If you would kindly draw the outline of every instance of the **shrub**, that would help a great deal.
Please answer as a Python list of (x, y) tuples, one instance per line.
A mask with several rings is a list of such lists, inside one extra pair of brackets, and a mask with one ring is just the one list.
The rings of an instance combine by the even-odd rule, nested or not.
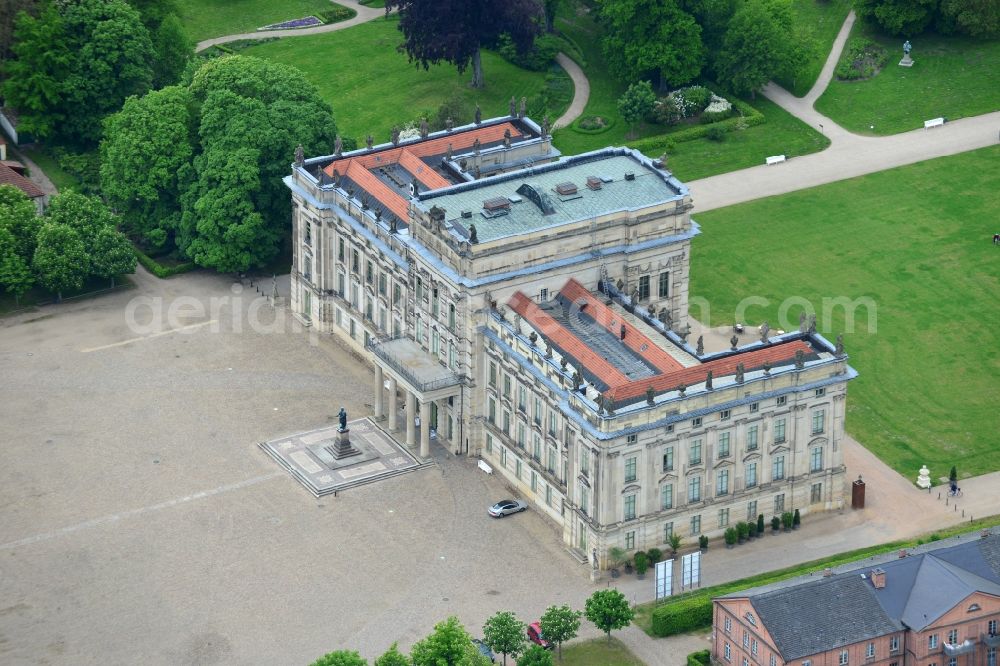
[(690, 86), (682, 89), (685, 98), (698, 113), (706, 108), (710, 102), (712, 97), (712, 92), (707, 88), (703, 86)]
[(326, 24), (334, 23), (350, 19), (356, 15), (356, 11), (347, 7), (336, 5), (330, 9), (324, 10), (318, 13), (317, 17)]
[(884, 47), (867, 38), (852, 38), (848, 43), (841, 60), (835, 71), (836, 77), (840, 80), (859, 80), (873, 77), (888, 61), (888, 53)]
[(785, 529), (789, 529), (792, 525), (793, 515), (791, 512), (784, 512), (781, 516), (781, 521), (782, 525)]
[(707, 549), (709, 545), (709, 538), (705, 535), (700, 535), (699, 538), (699, 547), (702, 549)]
[(439, 131), (446, 128), (449, 117), (456, 127), (472, 121), (474, 113), (472, 106), (468, 103), (459, 95), (456, 93), (450, 96), (441, 104), (433, 118), (429, 119), (432, 130)]
[(647, 557), (650, 564), (655, 564), (662, 559), (662, 551), (656, 548), (652, 548), (647, 551)]
[(619, 547), (611, 547), (608, 552), (608, 556), (609, 562), (612, 568), (616, 568), (621, 565), (625, 558), (625, 553), (623, 549)]
[(703, 112), (699, 120), (703, 124), (712, 124), (730, 118), (734, 113), (731, 108), (727, 110), (714, 112), (715, 111), (707, 111)]
[(710, 595), (696, 594), (690, 597), (657, 607), (652, 613), (651, 624), (652, 632), (657, 636), (669, 636), (702, 628), (711, 624), (712, 620), (712, 599)]
[(648, 568), (649, 562), (646, 552), (640, 551), (634, 555), (634, 562), (636, 573), (640, 576), (644, 575)]
[(707, 128), (705, 134), (706, 138), (713, 141), (720, 142), (724, 140), (727, 130), (719, 125), (712, 125)]
[(137, 248), (134, 249), (138, 261), (143, 267), (158, 278), (164, 279), (177, 274), (188, 272), (198, 267), (194, 262), (187, 262), (171, 267), (165, 267), (160, 264)]
[(748, 523), (741, 521), (737, 523), (736, 527), (738, 538), (741, 540), (746, 539), (748, 535)]
[(669, 538), (669, 543), (673, 554), (675, 554), (680, 547), (682, 542), (680, 535), (676, 533), (672, 533)]
[(615, 119), (612, 117), (592, 115), (582, 117), (572, 124), (571, 127), (575, 132), (582, 134), (599, 134), (607, 131), (615, 125)]
[(532, 47), (523, 53), (519, 53), (516, 46), (508, 35), (504, 34), (500, 37), (496, 51), (503, 58), (509, 62), (525, 69), (533, 71), (545, 71), (554, 60), (560, 49), (561, 45), (560, 41), (556, 36), (545, 34), (536, 38)]
[(795, 509), (792, 522), (793, 527), (798, 527), (801, 521), (800, 516), (799, 509)]
[(740, 100), (732, 100), (733, 106), (742, 116), (731, 118), (712, 125), (698, 125), (674, 132), (628, 142), (629, 146), (648, 155), (654, 155), (672, 151), (677, 143), (704, 138), (708, 130), (713, 127), (723, 127), (726, 132), (761, 125), (766, 122), (765, 116), (750, 105)]
[(757, 534), (763, 534), (765, 530), (765, 523), (763, 514), (759, 514), (757, 520)]
[(738, 536), (737, 529), (730, 527), (725, 531), (724, 536), (725, 543), (730, 546), (735, 544), (737, 540)]
[(710, 654), (710, 650), (706, 649), (692, 653), (687, 656), (687, 666), (709, 666), (711, 659)]
[(777, 531), (780, 528), (781, 522), (780, 518), (777, 516), (773, 516), (771, 520), (771, 524), (773, 531)]

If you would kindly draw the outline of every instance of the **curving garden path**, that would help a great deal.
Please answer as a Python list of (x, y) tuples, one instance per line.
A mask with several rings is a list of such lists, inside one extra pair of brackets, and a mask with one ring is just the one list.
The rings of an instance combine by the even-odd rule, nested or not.
[[(383, 9), (369, 7), (359, 4), (356, 0), (349, 5), (358, 13), (354, 18), (340, 22), (307, 28), (261, 31), (233, 34), (207, 39), (197, 43), (195, 50), (197, 52), (217, 45), (240, 40), (257, 40), (277, 37), (281, 38), (311, 35), (337, 31), (352, 27), (386, 15)], [(590, 85), (582, 69), (571, 59), (563, 53), (558, 53), (555, 61), (563, 68), (573, 81), (574, 87), (574, 96), (566, 112), (554, 122), (553, 129), (567, 126), (581, 115), (589, 99)]]

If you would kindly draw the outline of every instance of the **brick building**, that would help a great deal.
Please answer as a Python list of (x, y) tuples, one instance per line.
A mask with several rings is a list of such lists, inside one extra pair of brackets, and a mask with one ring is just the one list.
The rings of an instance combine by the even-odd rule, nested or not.
[(714, 599), (712, 656), (716, 664), (742, 666), (997, 666), (997, 651), (1000, 645), (1000, 534), (983, 531), (916, 550), (847, 566), (836, 573), (826, 572)]

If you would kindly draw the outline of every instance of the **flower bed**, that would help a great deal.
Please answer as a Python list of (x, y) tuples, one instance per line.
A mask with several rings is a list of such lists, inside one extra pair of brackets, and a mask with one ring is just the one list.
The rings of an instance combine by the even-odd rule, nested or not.
[(268, 25), (257, 29), (259, 31), (293, 29), (311, 27), (323, 25), (323, 22), (317, 16), (310, 16), (302, 18), (296, 19)]
[(836, 79), (841, 80), (862, 80), (874, 77), (886, 63), (889, 56), (887, 50), (879, 44), (869, 39), (863, 38), (852, 38), (848, 43), (845, 53), (835, 71)]

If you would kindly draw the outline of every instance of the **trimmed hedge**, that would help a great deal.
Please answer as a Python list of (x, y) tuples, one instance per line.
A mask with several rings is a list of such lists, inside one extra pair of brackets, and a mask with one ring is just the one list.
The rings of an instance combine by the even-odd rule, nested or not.
[(137, 248), (133, 248), (139, 263), (151, 273), (160, 279), (164, 279), (177, 274), (188, 272), (198, 267), (194, 262), (187, 262), (171, 267), (164, 267), (146, 254)]
[(710, 651), (709, 649), (704, 649), (687, 655), (687, 666), (709, 666), (711, 660)]
[(713, 609), (712, 601), (713, 595), (706, 593), (696, 593), (690, 597), (659, 606), (653, 611), (651, 624), (652, 632), (655, 636), (669, 636), (688, 632), (711, 625)]
[[(745, 127), (757, 126), (765, 123), (766, 119), (763, 114), (742, 100), (732, 99), (733, 107), (741, 112), (743, 116), (735, 116), (725, 120), (709, 124), (696, 125), (683, 130), (667, 134), (663, 134), (634, 141), (628, 143), (629, 146), (647, 155), (651, 155), (671, 151), (675, 144), (707, 137), (711, 128), (719, 128), (726, 132), (733, 131), (741, 124)], [(713, 129), (713, 132), (721, 131)]]

